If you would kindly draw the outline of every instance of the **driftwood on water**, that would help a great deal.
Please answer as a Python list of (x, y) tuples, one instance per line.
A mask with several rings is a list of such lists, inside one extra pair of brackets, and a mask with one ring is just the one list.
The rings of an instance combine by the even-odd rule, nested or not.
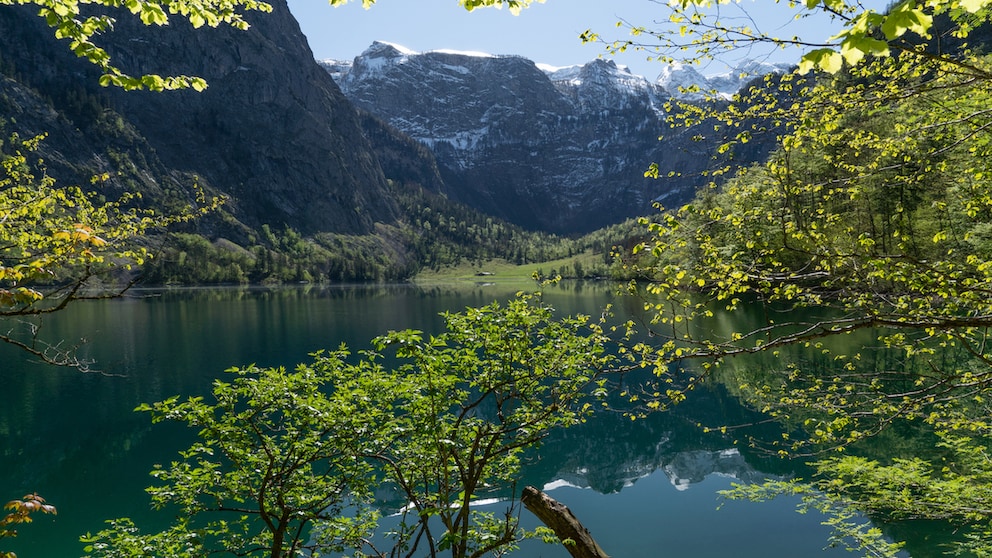
[(528, 486), (524, 489), (522, 500), (523, 505), (536, 516), (548, 527), (553, 530), (573, 558), (609, 558), (592, 537), (588, 530), (581, 524), (568, 507), (555, 500), (543, 492), (532, 486)]

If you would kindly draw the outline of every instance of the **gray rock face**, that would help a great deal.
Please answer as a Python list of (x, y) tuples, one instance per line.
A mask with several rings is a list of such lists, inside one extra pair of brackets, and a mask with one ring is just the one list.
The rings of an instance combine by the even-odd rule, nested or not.
[(127, 16), (119, 17), (113, 32), (99, 38), (120, 66), (131, 73), (186, 74), (205, 76), (210, 86), (205, 92), (127, 92), (98, 88), (95, 69), (77, 60), (30, 11), (5, 7), (0, 13), (0, 43), (4, 57), (27, 74), (32, 85), (50, 96), (69, 85), (83, 88), (125, 117), (145, 139), (166, 167), (200, 176), (211, 188), (232, 198), (226, 208), (239, 220), (253, 228), (265, 223), (278, 227), (289, 225), (304, 233), (327, 231), (366, 234), (376, 221), (395, 221), (398, 211), (386, 192), (386, 180), (353, 108), (328, 75), (317, 64), (284, 0), (275, 0), (272, 14), (249, 14), (252, 26), (247, 32), (224, 27), (193, 29), (187, 22), (174, 18), (167, 27), (146, 27)]
[[(318, 66), (284, 0), (275, 1), (273, 14), (251, 14), (251, 30), (194, 28), (177, 18), (168, 27), (146, 27), (126, 16), (118, 18), (114, 31), (99, 38), (118, 64), (131, 73), (190, 74), (205, 76), (211, 85), (205, 92), (126, 92), (98, 87), (97, 69), (76, 59), (29, 8), (9, 6), (0, 11), (0, 65), (15, 66), (19, 83), (38, 93), (61, 116), (36, 127), (50, 133), (50, 143), (73, 181), (84, 182), (86, 169), (100, 167), (108, 152), (126, 152), (132, 161), (121, 163), (145, 189), (187, 192), (194, 175), (212, 192), (228, 195), (227, 223), (245, 234), (261, 225), (290, 226), (305, 234), (320, 232), (369, 233), (376, 222), (395, 222), (400, 212), (387, 190), (386, 175), (402, 184), (415, 184), (528, 228), (564, 233), (584, 232), (652, 211), (653, 200), (671, 207), (689, 199), (702, 181), (699, 172), (723, 164), (711, 156), (720, 137), (694, 141), (691, 132), (667, 127), (669, 91), (602, 59), (575, 68), (545, 69), (522, 57), (473, 55), (439, 51), (419, 54), (378, 42), (352, 62)], [(126, 134), (98, 130), (100, 119), (81, 114), (94, 108), (120, 114)], [(655, 181), (642, 175), (651, 162), (677, 175)], [(337, 78), (348, 98), (384, 123), (358, 114), (330, 76)], [(39, 120), (23, 113), (8, 128)], [(762, 151), (754, 141), (748, 149)]]
[[(718, 137), (699, 141), (689, 131), (670, 128), (666, 121), (672, 96), (664, 88), (603, 59), (570, 68), (546, 68), (518, 56), (495, 56), (439, 51), (415, 53), (395, 45), (377, 42), (351, 62), (325, 61), (321, 64), (338, 82), (348, 99), (429, 147), (435, 154), (450, 197), (525, 227), (560, 233), (582, 233), (635, 216), (651, 213), (654, 200), (670, 207), (688, 200), (702, 182), (699, 173), (720, 163), (712, 156)], [(655, 180), (643, 177), (650, 163), (657, 163), (665, 175), (672, 170), (678, 175)]]
[[(751, 60), (744, 60), (726, 72), (707, 76), (702, 75), (694, 66), (677, 63), (667, 64), (654, 83), (670, 92), (672, 96), (685, 100), (700, 100), (711, 95), (728, 99), (753, 80), (769, 74), (780, 74), (790, 72), (793, 65), (787, 64), (762, 62)], [(691, 89), (695, 86), (698, 90)]]

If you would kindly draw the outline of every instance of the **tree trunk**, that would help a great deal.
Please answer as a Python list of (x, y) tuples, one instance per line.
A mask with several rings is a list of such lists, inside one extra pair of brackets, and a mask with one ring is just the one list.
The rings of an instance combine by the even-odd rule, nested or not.
[(521, 500), (525, 507), (541, 520), (548, 527), (553, 530), (573, 558), (609, 558), (592, 537), (588, 530), (581, 524), (568, 507), (560, 503), (541, 491), (531, 486), (526, 486)]

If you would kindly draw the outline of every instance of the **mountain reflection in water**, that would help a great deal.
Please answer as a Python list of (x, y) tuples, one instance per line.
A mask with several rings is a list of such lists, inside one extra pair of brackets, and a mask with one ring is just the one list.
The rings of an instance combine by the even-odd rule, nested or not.
[[(0, 394), (0, 498), (11, 499), (36, 491), (58, 507), (58, 517), (42, 517), (21, 529), (18, 539), (5, 539), (2, 548), (24, 557), (82, 555), (79, 535), (100, 530), (105, 519), (128, 516), (146, 531), (161, 529), (173, 519), (166, 514), (150, 511), (144, 488), (153, 482), (148, 473), (156, 463), (166, 463), (190, 443), (192, 433), (179, 425), (151, 425), (147, 416), (132, 412), (137, 405), (176, 395), (202, 395), (228, 367), (251, 363), (289, 366), (308, 360), (307, 353), (344, 344), (358, 351), (373, 337), (390, 329), (415, 328), (434, 332), (442, 326), (438, 313), (510, 298), (521, 285), (457, 288), (402, 286), (315, 287), (270, 289), (198, 289), (139, 293), (123, 300), (83, 301), (47, 319), (40, 333), (48, 339), (90, 339), (81, 350), (104, 374), (87, 374), (40, 365), (10, 347), (0, 346), (3, 388)], [(794, 474), (793, 464), (749, 452), (746, 445), (721, 432), (704, 433), (698, 425), (745, 424), (756, 418), (717, 386), (696, 390), (675, 412), (655, 413), (635, 421), (619, 412), (600, 412), (578, 427), (553, 433), (539, 450), (526, 455), (523, 483), (551, 489), (555, 498), (570, 506), (612, 556), (801, 556), (820, 553), (828, 535), (818, 517), (797, 515), (791, 501), (757, 504), (730, 502), (722, 506), (716, 491), (728, 488), (733, 480), (748, 482)], [(612, 297), (612, 287), (585, 284), (582, 288), (562, 287), (547, 290), (544, 299), (565, 314), (583, 313), (598, 316)], [(527, 543), (520, 556), (566, 556), (563, 549)]]

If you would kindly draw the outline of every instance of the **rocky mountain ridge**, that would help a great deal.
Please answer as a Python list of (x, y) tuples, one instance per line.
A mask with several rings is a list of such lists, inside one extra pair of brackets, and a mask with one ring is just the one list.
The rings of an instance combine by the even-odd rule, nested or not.
[[(670, 72), (654, 83), (608, 60), (598, 59), (581, 66), (555, 68), (539, 65), (523, 57), (449, 51), (414, 52), (392, 43), (376, 42), (351, 62), (329, 60), (320, 62), (351, 101), (433, 150), (445, 182), (443, 191), (452, 198), (525, 227), (565, 234), (584, 233), (631, 217), (649, 214), (656, 200), (670, 207), (687, 201), (704, 181), (699, 175), (726, 162), (726, 158), (715, 155), (721, 137), (700, 138), (695, 131), (669, 127), (667, 117), (680, 109), (671, 101), (679, 95), (668, 88), (692, 78), (688, 71)], [(775, 69), (754, 64), (702, 85), (728, 91), (746, 80), (749, 71)], [(771, 146), (756, 143), (742, 156), (746, 162), (760, 159)], [(660, 179), (645, 178), (644, 172), (652, 162), (665, 171)]]
[(693, 66), (675, 62), (667, 64), (657, 78), (655, 83), (664, 88), (674, 97), (685, 100), (701, 100), (708, 96), (716, 96), (729, 99), (751, 81), (769, 74), (779, 74), (789, 72), (794, 66), (790, 64), (770, 63), (752, 60), (744, 60), (722, 73), (704, 75)]
[[(165, 27), (149, 27), (128, 16), (118, 17), (113, 31), (98, 38), (119, 65), (129, 72), (200, 75), (210, 83), (206, 91), (131, 92), (99, 87), (97, 68), (77, 59), (30, 8), (4, 7), (0, 12), (0, 52), (9, 70), (4, 86), (34, 95), (62, 119), (51, 118), (31, 133), (48, 132), (44, 156), (56, 166), (60, 180), (81, 183), (96, 170), (110, 171), (113, 177), (125, 176), (133, 165), (147, 184), (119, 185), (123, 188), (175, 188), (184, 200), (196, 197), (188, 190), (193, 178), (211, 193), (227, 197), (225, 225), (213, 217), (212, 233), (246, 238), (265, 223), (278, 230), (287, 225), (306, 234), (328, 231), (355, 234), (372, 233), (375, 222), (393, 222), (400, 216), (386, 186), (386, 179), (354, 109), (327, 74), (318, 66), (285, 0), (276, 0), (271, 14), (248, 13), (252, 26), (246, 32), (227, 27), (193, 29), (188, 22), (175, 18)], [(142, 142), (147, 146), (142, 159), (116, 163), (103, 156), (107, 168), (93, 169), (94, 155), (116, 141), (120, 152)], [(7, 127), (24, 135), (24, 126), (39, 110), (24, 111), (25, 104), (0, 103), (0, 115), (22, 114)], [(66, 97), (66, 90), (94, 105), (89, 116), (74, 114)], [(133, 138), (116, 140), (106, 134), (106, 121), (115, 119)], [(189, 178), (184, 185), (164, 185), (162, 176), (177, 172)]]

